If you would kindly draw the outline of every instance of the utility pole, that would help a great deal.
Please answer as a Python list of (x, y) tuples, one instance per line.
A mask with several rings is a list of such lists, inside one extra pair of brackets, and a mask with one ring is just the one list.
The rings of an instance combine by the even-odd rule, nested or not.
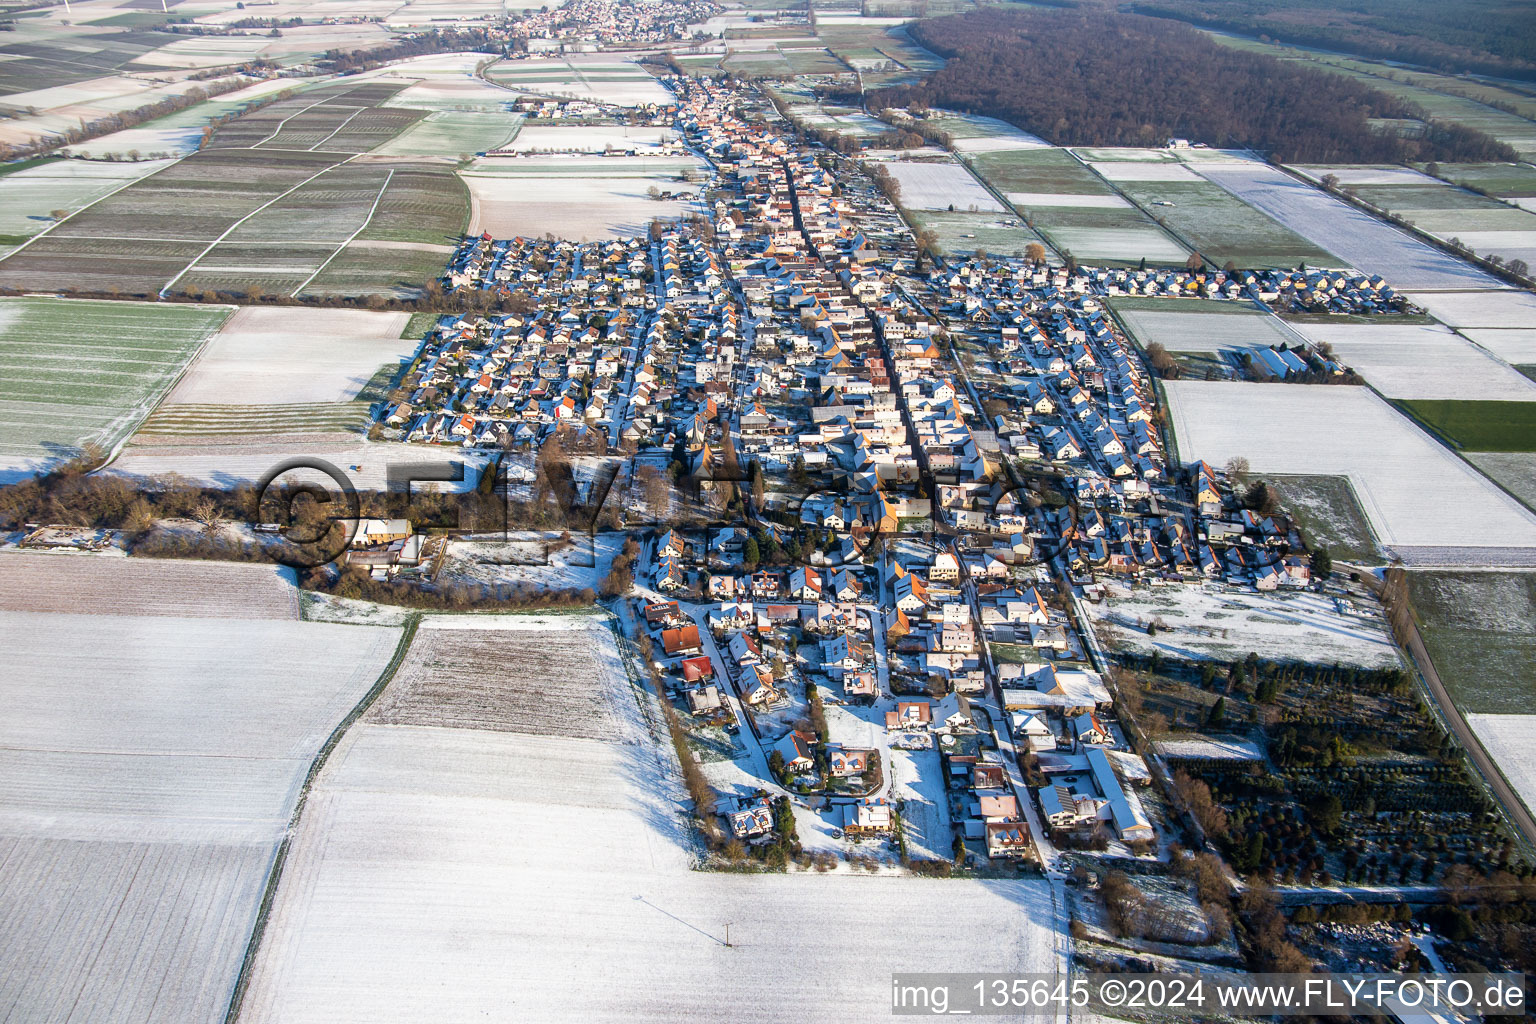
[(728, 949), (732, 947), (729, 934), (730, 926), (730, 922), (726, 922), (725, 927), (726, 934), (725, 945)]

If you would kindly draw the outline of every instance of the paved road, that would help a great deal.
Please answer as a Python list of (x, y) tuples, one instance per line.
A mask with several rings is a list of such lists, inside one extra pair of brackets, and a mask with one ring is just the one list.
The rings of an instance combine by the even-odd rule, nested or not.
[[(1406, 645), (1432, 697), (1439, 707), (1443, 720), (1466, 752), (1469, 758), (1486, 781), (1507, 818), (1528, 844), (1536, 848), (1536, 821), (1520, 797), (1505, 779), (1448, 693), (1428, 653), (1416, 623), (1411, 623)], [(1340, 562), (1339, 568), (1356, 574), (1379, 595), (1384, 585), (1372, 569)]]

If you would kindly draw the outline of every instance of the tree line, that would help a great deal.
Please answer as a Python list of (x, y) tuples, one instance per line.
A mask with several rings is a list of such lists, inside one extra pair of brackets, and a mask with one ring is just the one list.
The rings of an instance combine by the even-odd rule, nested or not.
[(1452, 73), (1470, 72), (1528, 79), (1536, 78), (1536, 7), (1504, 0), (1462, 0), (1454, 5), (1430, 0), (1354, 0), (1346, 6), (1327, 0), (1286, 0), (1282, 3), (1247, 0), (1154, 0), (1130, 5), (1132, 11), (1295, 44), (1313, 46), (1425, 66)]
[[(919, 83), (882, 90), (871, 96), (870, 107), (941, 107), (1001, 118), (1060, 145), (1159, 146), (1176, 137), (1212, 145), (1257, 149), (1275, 160), (1359, 163), (1443, 160), (1458, 162), (1510, 161), (1516, 158), (1510, 147), (1463, 125), (1435, 122), (1416, 106), (1348, 78), (1222, 45), (1187, 25), (1137, 15), (1059, 10), (1009, 10), (994, 8), (917, 23), (910, 31), (920, 44), (949, 59), (945, 66)], [(1420, 138), (1372, 129), (1372, 119), (1421, 120), (1428, 126)]]

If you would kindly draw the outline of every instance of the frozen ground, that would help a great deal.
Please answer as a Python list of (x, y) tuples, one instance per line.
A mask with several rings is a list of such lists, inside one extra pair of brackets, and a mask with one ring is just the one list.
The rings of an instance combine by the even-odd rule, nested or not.
[(1348, 476), (1380, 541), (1385, 545), (1449, 548), (1536, 548), (1536, 517), (1368, 390), (1362, 388), (1232, 382), (1168, 381), (1165, 385), (1180, 455), (1185, 460), (1203, 459), (1217, 466), (1236, 456), (1247, 458), (1256, 473)]
[(273, 307), (245, 307), (236, 312), (205, 345), (201, 352), (166, 400), (166, 404), (223, 404), (247, 406), (267, 404), (337, 402), (352, 400), (382, 366), (410, 357), (419, 345), (418, 340), (400, 338), (409, 315), (403, 313)]
[(1464, 262), (1454, 258), (1267, 164), (1249, 161), (1201, 164), (1198, 173), (1308, 240), (1364, 272), (1379, 274), (1396, 288), (1491, 289), (1500, 287), (1500, 281)]
[(1536, 809), (1536, 714), (1507, 715), (1474, 714), (1465, 716), (1483, 746), (1511, 786), (1515, 789), (1528, 808)]
[[(247, 1024), (275, 1021), (464, 1022), (506, 1018), (541, 1021), (872, 1020), (888, 1016), (890, 970), (1053, 970), (1050, 894), (1043, 882), (940, 881), (842, 872), (755, 876), (698, 872), (680, 815), (682, 797), (671, 755), (644, 727), (627, 686), (616, 704), (634, 725), (628, 741), (366, 723), (351, 729), (315, 785), (292, 850), (240, 1018)], [(515, 659), (518, 631), (511, 630), (506, 657)]]
[[(1242, 661), (1250, 652), (1276, 662), (1302, 659), (1323, 664), (1339, 663), (1367, 667), (1392, 666), (1401, 663), (1385, 623), (1373, 607), (1339, 610), (1331, 597), (1310, 592), (1263, 593), (1217, 585), (1132, 588), (1111, 582), (1107, 601), (1085, 603), (1097, 634), (1108, 648), (1148, 654), (1157, 649), (1166, 657), (1196, 660)], [(1158, 622), (1155, 634), (1147, 634), (1146, 623)]]
[[(0, 700), (6, 708), (0, 731), (0, 923), (0, 1021), (172, 1021), (189, 1024), (223, 1021), (274, 854), (312, 759), (331, 730), (372, 685), (394, 651), (399, 630), (279, 621), (34, 613), (0, 611)], [(242, 604), (240, 591), (207, 599), (223, 615)], [(151, 600), (130, 582), (115, 597), (118, 606)]]
[(1312, 340), (1331, 344), (1337, 359), (1360, 373), (1377, 391), (1389, 398), (1536, 401), (1536, 383), (1507, 364), (1496, 359), (1453, 332), (1436, 325), (1345, 324), (1298, 323), (1295, 329)]

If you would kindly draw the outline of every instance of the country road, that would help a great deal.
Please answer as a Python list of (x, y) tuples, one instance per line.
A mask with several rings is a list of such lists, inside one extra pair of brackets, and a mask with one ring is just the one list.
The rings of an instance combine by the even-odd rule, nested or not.
[[(1407, 638), (1407, 647), (1446, 724), (1478, 771), (1486, 781), (1507, 818), (1529, 846), (1536, 849), (1536, 820), (1519, 795), (1510, 785), (1486, 751), (1446, 689), (1428, 652), (1416, 622), (1410, 621), (1411, 632)], [(1338, 567), (1354, 574), (1379, 595), (1384, 585), (1372, 569), (1341, 562)]]

